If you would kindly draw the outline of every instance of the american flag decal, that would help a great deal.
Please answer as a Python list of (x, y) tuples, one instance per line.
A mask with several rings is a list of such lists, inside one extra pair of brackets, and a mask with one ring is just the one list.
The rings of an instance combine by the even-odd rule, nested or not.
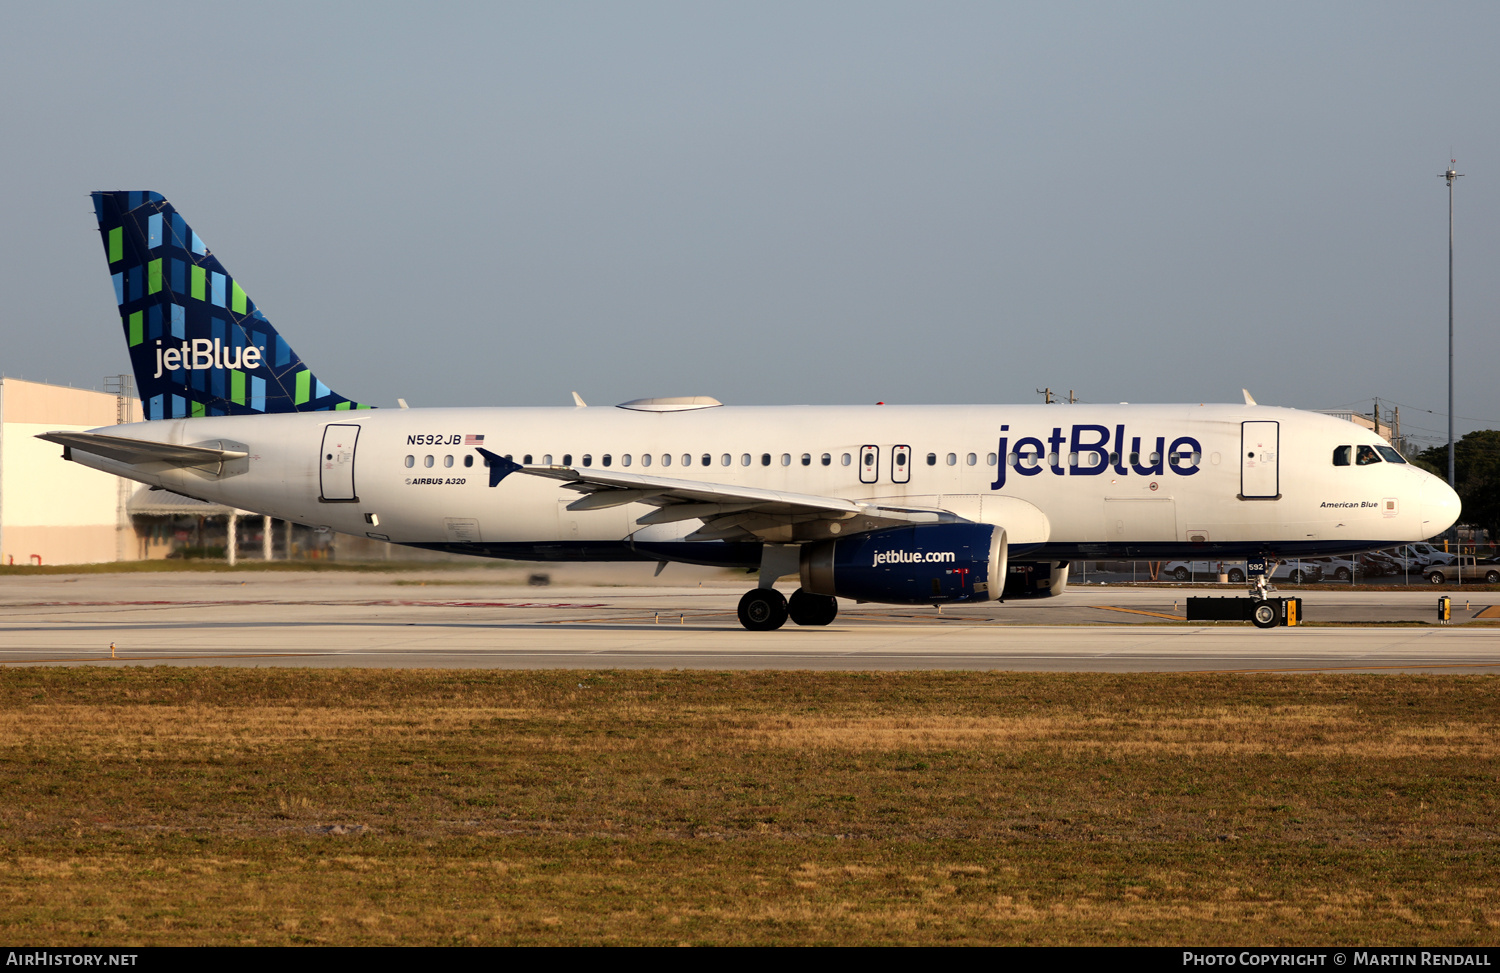
[(484, 435), (474, 435), (470, 434), (465, 436), (464, 441), (464, 445), (469, 446), (478, 446), (483, 444), (485, 439)]

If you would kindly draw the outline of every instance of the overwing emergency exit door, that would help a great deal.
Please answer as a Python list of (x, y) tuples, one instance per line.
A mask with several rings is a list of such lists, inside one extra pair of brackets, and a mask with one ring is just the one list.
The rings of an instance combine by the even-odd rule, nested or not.
[(357, 440), (360, 426), (352, 424), (331, 424), (326, 426), (319, 458), (320, 474), (320, 499), (324, 502), (358, 502), (354, 485), (354, 464)]
[(904, 484), (910, 481), (910, 468), (911, 452), (909, 446), (903, 445), (898, 445), (892, 448), (892, 461), (891, 478), (893, 483)]
[(874, 483), (878, 481), (879, 471), (879, 447), (874, 445), (865, 445), (860, 449), (859, 464), (859, 475), (861, 483)]
[(1242, 426), (1241, 471), (1241, 499), (1279, 499), (1279, 421), (1244, 421)]

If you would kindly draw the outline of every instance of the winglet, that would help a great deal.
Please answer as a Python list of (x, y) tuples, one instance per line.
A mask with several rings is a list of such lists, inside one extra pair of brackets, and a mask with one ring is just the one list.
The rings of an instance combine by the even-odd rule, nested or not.
[(1259, 405), (1247, 390), (1242, 388), (1242, 393), (1244, 397), (1244, 405), (1254, 406)]
[(512, 473), (523, 469), (522, 465), (481, 447), (476, 447), (476, 451), (482, 455), (488, 462), (489, 472), (489, 484), (491, 488), (496, 487), (507, 476)]

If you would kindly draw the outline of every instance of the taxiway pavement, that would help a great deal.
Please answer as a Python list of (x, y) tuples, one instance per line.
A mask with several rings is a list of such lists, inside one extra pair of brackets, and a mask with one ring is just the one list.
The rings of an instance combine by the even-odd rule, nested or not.
[(1310, 626), (1262, 631), (1243, 624), (1189, 624), (1179, 621), (1186, 597), (1204, 590), (1167, 587), (1073, 586), (1060, 598), (943, 610), (842, 603), (838, 621), (825, 628), (786, 627), (773, 633), (748, 633), (739, 627), (734, 610), (746, 580), (714, 575), (702, 583), (622, 586), (570, 583), (533, 588), (489, 571), (427, 571), (417, 575), (251, 572), (8, 576), (0, 579), (0, 666), (48, 664), (550, 668), (917, 669), (1097, 671), (1500, 671), (1500, 628), (1465, 622), (1500, 614), (1500, 592), (1456, 596), (1453, 625), (1410, 625), (1435, 619), (1437, 594), (1431, 591), (1308, 590), (1300, 592)]

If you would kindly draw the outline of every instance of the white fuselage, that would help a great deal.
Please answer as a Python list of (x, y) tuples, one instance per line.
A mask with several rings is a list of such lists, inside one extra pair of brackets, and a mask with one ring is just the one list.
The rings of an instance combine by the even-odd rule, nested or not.
[(220, 472), (131, 466), (75, 451), (77, 461), (174, 491), (299, 523), (411, 544), (511, 557), (663, 557), (719, 563), (743, 563), (715, 552), (726, 545), (684, 541), (701, 523), (636, 524), (652, 507), (637, 502), (592, 511), (567, 509), (580, 495), (554, 479), (512, 474), (493, 487), (476, 445), (525, 465), (586, 467), (848, 499), (941, 508), (980, 521), (988, 498), (1013, 498), (1041, 510), (1049, 529), (1012, 550), (1012, 557), (1173, 557), (1207, 552), (1311, 556), (1421, 540), (1445, 530), (1458, 518), (1458, 499), (1442, 481), (1407, 463), (1333, 464), (1339, 445), (1386, 445), (1371, 432), (1341, 419), (1281, 408), (1220, 405), (1022, 406), (716, 407), (671, 413), (608, 408), (507, 408), (371, 410), (169, 420), (102, 428), (97, 433), (168, 443), (245, 450), (249, 458)]

